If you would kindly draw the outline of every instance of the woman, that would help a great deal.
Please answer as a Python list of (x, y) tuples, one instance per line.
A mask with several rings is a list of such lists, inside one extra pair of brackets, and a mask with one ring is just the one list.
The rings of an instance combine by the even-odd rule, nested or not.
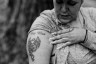
[(83, 0), (53, 0), (54, 5), (54, 9), (50, 10), (46, 10), (40, 14), (40, 16), (35, 20), (30, 29), (27, 41), (27, 49), (29, 60), (29, 64), (63, 64), (96, 64), (96, 18), (95, 20), (96, 14), (96, 9), (94, 8), (83, 8), (82, 6)]

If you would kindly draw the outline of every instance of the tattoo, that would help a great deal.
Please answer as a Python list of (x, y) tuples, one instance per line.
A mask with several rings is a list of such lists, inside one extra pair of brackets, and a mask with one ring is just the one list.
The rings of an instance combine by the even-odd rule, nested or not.
[(44, 35), (46, 34), (42, 32), (38, 32), (38, 34)]
[(28, 48), (29, 54), (31, 57), (32, 61), (36, 60), (34, 58), (33, 52), (35, 52), (40, 46), (41, 41), (39, 37), (36, 38), (32, 38), (34, 39), (29, 38), (28, 44)]

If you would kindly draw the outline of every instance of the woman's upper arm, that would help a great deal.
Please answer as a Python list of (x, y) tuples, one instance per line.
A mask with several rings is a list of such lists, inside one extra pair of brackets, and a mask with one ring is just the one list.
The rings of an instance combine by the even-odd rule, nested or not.
[(26, 46), (29, 60), (29, 64), (49, 64), (50, 60), (51, 50), (52, 52), (52, 46), (49, 42), (49, 38), (51, 37), (51, 34), (46, 31), (42, 30), (35, 30), (31, 32), (30, 32), (27, 39), (27, 43)]

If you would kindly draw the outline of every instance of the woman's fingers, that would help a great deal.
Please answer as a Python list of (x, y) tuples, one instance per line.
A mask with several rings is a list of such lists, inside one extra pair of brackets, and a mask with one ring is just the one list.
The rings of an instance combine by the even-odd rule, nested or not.
[(72, 28), (68, 28), (70, 29), (65, 29), (52, 33), (53, 36), (55, 36), (66, 33), (70, 32), (74, 29)]
[(57, 40), (49, 42), (54, 45), (57, 44), (64, 43), (68, 41), (68, 38), (64, 38)]
[[(49, 39), (52, 41), (58, 40), (63, 38), (67, 38), (69, 33), (67, 33), (73, 30), (73, 28), (71, 28), (69, 29), (61, 30), (57, 32), (52, 33), (52, 35), (53, 37)], [(65, 34), (65, 32), (66, 32), (66, 33)]]
[(72, 44), (71, 42), (65, 42), (67, 43), (64, 43), (60, 46), (56, 48), (59, 50), (63, 48)]
[(53, 41), (58, 40), (64, 38), (64, 36), (62, 35), (57, 35), (59, 36), (55, 36), (51, 38), (50, 37), (50, 41)]

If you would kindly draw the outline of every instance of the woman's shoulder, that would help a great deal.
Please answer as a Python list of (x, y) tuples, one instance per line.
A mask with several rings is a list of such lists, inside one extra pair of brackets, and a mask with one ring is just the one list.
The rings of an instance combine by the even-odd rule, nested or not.
[(95, 31), (96, 29), (96, 8), (92, 7), (82, 7), (81, 10), (83, 14), (83, 16), (86, 21), (85, 21), (87, 28), (91, 30), (91, 31)]
[(39, 14), (41, 15), (39, 16), (42, 16), (44, 18), (50, 18), (51, 19), (54, 14), (54, 9), (50, 9), (52, 10), (45, 10)]
[(42, 12), (40, 14), (35, 20), (31, 26), (30, 31), (37, 30), (44, 30), (50, 32), (51, 32), (53, 24), (54, 24), (52, 20), (54, 18), (52, 18), (54, 11), (54, 9), (50, 10), (45, 10)]
[(89, 10), (96, 9), (95, 7), (81, 7), (81, 9), (83, 9), (86, 10), (84, 9)]
[(81, 7), (81, 10), (85, 13), (96, 13), (96, 8), (94, 7)]
[(48, 22), (52, 20), (55, 15), (54, 10), (55, 9), (50, 9), (52, 10), (46, 10), (42, 11), (38, 17), (37, 17), (33, 23), (37, 21), (39, 19), (38, 23), (39, 22)]
[(96, 8), (94, 7), (81, 7), (81, 10), (84, 16), (92, 18), (96, 17)]

